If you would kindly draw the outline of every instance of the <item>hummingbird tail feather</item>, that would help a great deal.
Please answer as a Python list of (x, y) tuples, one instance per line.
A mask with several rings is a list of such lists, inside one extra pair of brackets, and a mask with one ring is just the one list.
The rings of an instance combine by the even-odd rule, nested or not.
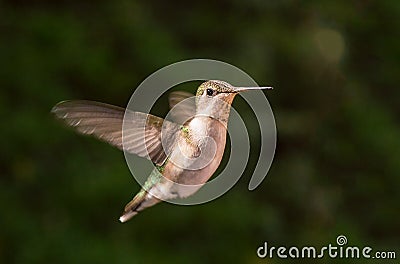
[(120, 222), (123, 223), (127, 221), (137, 214), (139, 212), (134, 211), (130, 211), (128, 212), (124, 212), (124, 213), (119, 219)]
[(160, 200), (143, 190), (137, 194), (125, 207), (124, 211), (122, 215), (119, 219), (119, 221), (123, 223), (129, 220), (138, 213), (146, 208), (154, 205), (159, 202), (160, 202)]

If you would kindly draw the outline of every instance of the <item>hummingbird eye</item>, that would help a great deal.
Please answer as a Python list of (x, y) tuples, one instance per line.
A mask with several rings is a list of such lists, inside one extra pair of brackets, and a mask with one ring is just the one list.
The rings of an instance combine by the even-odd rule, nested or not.
[(213, 89), (209, 88), (206, 90), (207, 95), (209, 96), (213, 96), (215, 91)]

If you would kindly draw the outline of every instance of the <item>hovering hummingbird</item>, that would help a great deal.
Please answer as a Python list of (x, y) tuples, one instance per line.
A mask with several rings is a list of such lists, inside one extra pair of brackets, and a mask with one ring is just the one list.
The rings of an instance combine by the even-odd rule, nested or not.
[[(125, 223), (139, 212), (164, 200), (187, 197), (195, 193), (213, 174), (219, 166), (225, 149), (228, 120), (232, 101), (239, 92), (251, 90), (268, 89), (273, 87), (236, 87), (222, 81), (210, 80), (203, 83), (198, 87), (196, 95), (180, 91), (171, 93), (169, 99), (170, 108), (175, 109), (172, 113), (173, 122), (156, 116), (97, 102), (80, 100), (66, 101), (61, 102), (54, 106), (52, 110), (56, 117), (63, 120), (69, 125), (75, 127), (80, 133), (92, 135), (123, 150), (149, 159), (156, 165), (142, 188), (126, 206), (119, 220)], [(189, 98), (195, 98), (191, 102)]]

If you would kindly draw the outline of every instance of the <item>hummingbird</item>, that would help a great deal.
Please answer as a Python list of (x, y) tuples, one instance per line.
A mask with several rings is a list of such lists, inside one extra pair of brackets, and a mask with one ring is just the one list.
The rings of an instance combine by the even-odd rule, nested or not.
[(155, 166), (140, 190), (125, 207), (119, 220), (124, 223), (143, 210), (165, 200), (188, 197), (192, 195), (208, 181), (220, 165), (225, 148), (227, 131), (227, 126), (232, 102), (237, 94), (248, 90), (272, 89), (272, 87), (236, 87), (226, 82), (218, 80), (209, 80), (202, 83), (198, 88), (195, 96), (183, 91), (172, 92), (169, 97), (169, 103), (172, 121), (161, 118), (150, 114), (138, 112), (99, 102), (80, 100), (63, 101), (55, 105), (51, 111), (55, 116), (74, 128), (80, 133), (94, 136), (120, 149), (151, 160)]

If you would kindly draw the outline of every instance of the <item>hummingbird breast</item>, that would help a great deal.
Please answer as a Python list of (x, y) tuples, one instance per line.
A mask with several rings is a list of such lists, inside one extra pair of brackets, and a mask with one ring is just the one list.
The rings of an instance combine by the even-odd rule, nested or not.
[(188, 125), (189, 129), (187, 133), (182, 132), (178, 139), (178, 143), (172, 153), (166, 165), (162, 175), (174, 183), (171, 191), (175, 193), (180, 197), (186, 197), (197, 191), (214, 173), (219, 166), (224, 152), (226, 141), (226, 124), (220, 121), (210, 117), (200, 116), (192, 119)]

